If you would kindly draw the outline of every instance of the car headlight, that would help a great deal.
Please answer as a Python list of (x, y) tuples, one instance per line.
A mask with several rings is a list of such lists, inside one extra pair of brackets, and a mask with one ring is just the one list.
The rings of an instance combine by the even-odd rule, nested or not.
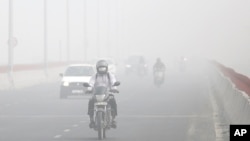
[(65, 81), (64, 83), (63, 81), (63, 86), (67, 86), (65, 87), (69, 86), (69, 82)]
[(130, 68), (132, 66), (130, 65), (126, 65), (126, 67)]
[(87, 87), (88, 92), (89, 91), (92, 91), (92, 87)]

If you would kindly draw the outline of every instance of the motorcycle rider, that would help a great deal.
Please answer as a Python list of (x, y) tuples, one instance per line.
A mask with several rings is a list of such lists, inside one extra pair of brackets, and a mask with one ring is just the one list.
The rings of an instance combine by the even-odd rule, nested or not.
[[(116, 87), (112, 85), (116, 82), (116, 80), (115, 76), (111, 73), (108, 72), (108, 65), (107, 61), (103, 60), (99, 60), (96, 64), (96, 67), (97, 73), (92, 76), (89, 83), (92, 88), (96, 86), (97, 85), (101, 85), (106, 86), (109, 90), (113, 90), (113, 92), (118, 93), (118, 91)], [(95, 123), (94, 122), (94, 106), (95, 100), (93, 96), (89, 101), (88, 108), (88, 114), (90, 118), (90, 122), (89, 127), (92, 128), (93, 128)], [(116, 127), (116, 123), (115, 120), (114, 120), (117, 115), (117, 105), (114, 96), (107, 102), (110, 104), (112, 111), (111, 113), (113, 121), (112, 122), (112, 126), (115, 127)]]
[(153, 67), (153, 73), (155, 76), (155, 73), (160, 71), (161, 72), (165, 73), (165, 65), (161, 60), (161, 58), (157, 58), (156, 61), (156, 62)]

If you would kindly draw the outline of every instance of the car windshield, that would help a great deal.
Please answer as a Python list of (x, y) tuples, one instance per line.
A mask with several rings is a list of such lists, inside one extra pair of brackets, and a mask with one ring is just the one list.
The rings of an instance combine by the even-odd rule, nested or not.
[(65, 76), (92, 76), (94, 73), (93, 67), (89, 66), (71, 66), (70, 68), (69, 66), (65, 72)]

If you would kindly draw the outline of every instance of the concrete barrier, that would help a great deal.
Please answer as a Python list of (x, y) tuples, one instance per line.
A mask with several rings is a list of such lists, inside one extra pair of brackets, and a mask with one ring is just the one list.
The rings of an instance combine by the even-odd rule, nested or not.
[(17, 71), (13, 72), (13, 85), (9, 80), (8, 73), (0, 73), (0, 90), (12, 89), (13, 88), (18, 89), (27, 87), (43, 83), (55, 82), (60, 80), (59, 73), (63, 72), (65, 68), (64, 66), (59, 66), (61, 67), (57, 67), (48, 69), (48, 76), (46, 76), (43, 70), (37, 69), (39, 70), (35, 70)]
[(236, 87), (238, 89), (242, 91), (246, 92), (246, 94), (250, 96), (250, 79), (246, 76), (242, 74), (238, 73), (231, 68), (225, 66), (215, 61), (211, 62), (218, 68), (220, 72), (222, 72), (224, 76), (230, 79)]
[[(249, 124), (250, 122), (250, 101), (249, 94), (239, 89), (235, 83), (228, 77), (229, 73), (225, 74), (225, 70), (221, 71), (221, 68), (217, 67), (217, 65), (214, 65), (213, 70), (213, 72), (211, 76), (211, 80), (213, 85), (214, 93), (220, 100), (218, 101), (221, 101), (225, 111), (224, 110), (225, 114), (229, 120), (230, 124)], [(240, 85), (242, 86), (244, 85), (241, 81)], [(243, 81), (246, 82), (246, 79)]]
[(48, 76), (45, 75), (43, 68), (44, 68), (44, 64), (19, 64), (14, 66), (12, 75), (13, 77), (13, 81), (10, 80), (8, 74), (8, 66), (0, 66), (0, 90), (4, 90), (8, 89), (17, 88), (15, 89), (27, 87), (34, 85), (36, 85), (42, 83), (55, 82), (60, 80), (59, 73), (63, 73), (65, 70), (66, 66), (70, 65), (69, 64), (87, 63), (89, 62), (75, 61), (71, 61), (69, 62), (52, 62), (48, 63), (48, 68), (47, 70)]

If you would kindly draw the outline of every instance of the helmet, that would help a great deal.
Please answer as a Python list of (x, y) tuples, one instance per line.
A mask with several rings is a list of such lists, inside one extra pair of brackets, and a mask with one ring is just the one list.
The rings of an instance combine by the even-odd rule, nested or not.
[(101, 74), (106, 74), (108, 71), (108, 64), (106, 60), (99, 60), (96, 64), (96, 68), (98, 73)]

